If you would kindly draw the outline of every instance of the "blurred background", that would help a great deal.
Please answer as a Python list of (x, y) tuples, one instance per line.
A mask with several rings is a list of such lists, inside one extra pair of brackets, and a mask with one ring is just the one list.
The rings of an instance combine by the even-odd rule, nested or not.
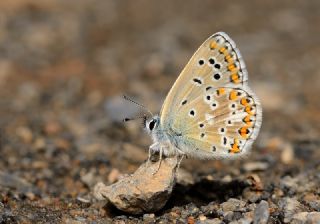
[(181, 165), (194, 176), (211, 174), (218, 178), (228, 174), (235, 178), (242, 173), (244, 165), (251, 161), (267, 164), (265, 182), (277, 185), (277, 180), (287, 175), (296, 176), (310, 169), (316, 176), (319, 171), (320, 94), (320, 2), (316, 0), (304, 1), (179, 1), (150, 1), (144, 0), (130, 1), (74, 0), (70, 1), (56, 0), (18, 0), (14, 1), (0, 1), (0, 198), (0, 202), (10, 208), (12, 216), (27, 213), (42, 206), (50, 210), (50, 205), (66, 201), (89, 194), (91, 188), (98, 180), (110, 183), (116, 181), (121, 174), (133, 172), (147, 157), (147, 150), (151, 140), (143, 131), (140, 121), (123, 124), (120, 120), (137, 114), (138, 108), (122, 99), (122, 94), (127, 94), (157, 114), (168, 91), (191, 56), (204, 40), (217, 31), (227, 32), (237, 44), (244, 58), (249, 74), (249, 84), (261, 100), (263, 107), (263, 125), (250, 157), (237, 161), (186, 161)]

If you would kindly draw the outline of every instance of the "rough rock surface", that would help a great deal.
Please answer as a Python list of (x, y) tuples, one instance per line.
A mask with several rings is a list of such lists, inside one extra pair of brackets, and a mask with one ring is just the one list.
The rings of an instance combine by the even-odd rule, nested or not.
[(94, 196), (100, 200), (106, 199), (119, 209), (125, 212), (133, 214), (139, 214), (153, 212), (157, 211), (163, 207), (166, 203), (171, 194), (171, 193), (176, 180), (177, 157), (169, 158), (163, 159), (159, 168), (159, 162), (152, 162), (148, 161), (141, 165), (138, 170), (131, 175), (126, 176), (110, 186), (106, 186), (100, 182), (94, 188)]

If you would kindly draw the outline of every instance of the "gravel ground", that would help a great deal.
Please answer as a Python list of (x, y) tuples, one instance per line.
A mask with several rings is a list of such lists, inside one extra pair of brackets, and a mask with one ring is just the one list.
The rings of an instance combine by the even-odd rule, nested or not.
[[(202, 1), (110, 1), (17, 0), (0, 2), (0, 196), (0, 223), (186, 223), (320, 223), (320, 102), (319, 98), (320, 92), (320, 1), (239, 1), (230, 2)], [(249, 72), (250, 84), (261, 100), (264, 112), (262, 129), (250, 155), (240, 160), (230, 161), (200, 161), (186, 158), (181, 165), (181, 175), (168, 202), (162, 210), (150, 214), (132, 215), (120, 211), (109, 204), (95, 200), (92, 194), (93, 185), (101, 181), (107, 185), (114, 183), (126, 174), (134, 172), (148, 157), (147, 149), (152, 140), (143, 132), (140, 121), (124, 124), (120, 121), (126, 116), (133, 116), (138, 112), (136, 107), (123, 100), (121, 96), (127, 94), (157, 113), (169, 89), (192, 54), (207, 37), (218, 31), (225, 31), (235, 40), (243, 55)]]

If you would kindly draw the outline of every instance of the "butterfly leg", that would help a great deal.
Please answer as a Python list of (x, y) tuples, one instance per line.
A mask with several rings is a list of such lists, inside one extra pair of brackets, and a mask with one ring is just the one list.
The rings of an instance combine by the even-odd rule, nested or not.
[[(179, 161), (178, 162), (177, 171), (180, 167), (180, 165), (182, 161), (186, 156), (186, 154), (184, 153), (180, 154), (178, 154)], [(180, 158), (179, 159), (179, 157), (180, 157)]]
[(159, 157), (158, 166), (156, 170), (152, 173), (154, 175), (159, 171), (163, 157), (163, 148), (164, 147), (160, 146), (159, 151)]
[(159, 150), (159, 144), (160, 143), (156, 142), (154, 143), (150, 146), (149, 147), (148, 158), (148, 162), (152, 161), (151, 160), (151, 156), (152, 156), (154, 152), (158, 152)]

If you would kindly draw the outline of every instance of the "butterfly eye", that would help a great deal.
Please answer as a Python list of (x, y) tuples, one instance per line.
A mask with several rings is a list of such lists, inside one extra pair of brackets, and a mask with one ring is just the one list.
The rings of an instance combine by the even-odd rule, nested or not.
[(152, 131), (154, 128), (156, 124), (156, 122), (157, 121), (153, 120), (151, 121), (150, 121), (149, 125), (149, 129)]

